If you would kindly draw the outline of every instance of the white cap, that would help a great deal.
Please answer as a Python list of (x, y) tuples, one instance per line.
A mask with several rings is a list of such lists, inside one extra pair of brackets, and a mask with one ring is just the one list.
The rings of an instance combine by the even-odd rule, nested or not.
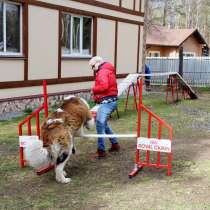
[(94, 71), (97, 71), (99, 67), (104, 61), (100, 56), (96, 56), (92, 58), (89, 62), (89, 64)]

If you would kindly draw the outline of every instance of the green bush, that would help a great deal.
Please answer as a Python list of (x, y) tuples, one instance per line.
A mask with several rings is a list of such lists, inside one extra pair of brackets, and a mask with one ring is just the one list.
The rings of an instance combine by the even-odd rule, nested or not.
[(27, 115), (32, 113), (33, 111), (32, 107), (27, 107), (23, 110), (24, 114), (28, 114)]

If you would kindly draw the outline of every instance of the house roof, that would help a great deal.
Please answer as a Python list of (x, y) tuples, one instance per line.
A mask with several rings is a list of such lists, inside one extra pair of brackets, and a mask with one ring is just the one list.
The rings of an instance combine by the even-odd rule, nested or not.
[(194, 35), (200, 44), (205, 44), (208, 46), (207, 42), (205, 40), (197, 29), (171, 29), (164, 27), (155, 25), (155, 26), (150, 27), (147, 33), (146, 43), (147, 45), (166, 46), (174, 46), (178, 47), (179, 46), (187, 39), (192, 35)]

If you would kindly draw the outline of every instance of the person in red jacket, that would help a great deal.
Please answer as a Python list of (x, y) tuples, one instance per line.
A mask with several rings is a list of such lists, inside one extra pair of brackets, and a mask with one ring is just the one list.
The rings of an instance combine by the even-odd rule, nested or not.
[[(91, 90), (95, 103), (99, 105), (99, 108), (97, 112), (96, 119), (96, 129), (98, 134), (113, 134), (112, 130), (108, 124), (108, 119), (113, 111), (117, 108), (117, 99), (118, 94), (117, 83), (115, 74), (115, 70), (114, 66), (110, 63), (106, 62), (104, 62), (102, 58), (98, 56), (92, 58), (89, 62), (89, 64), (94, 72), (95, 72), (95, 83)], [(106, 150), (105, 149), (105, 145), (104, 138), (99, 137), (98, 140), (98, 147), (96, 155), (99, 158), (103, 158), (107, 156)], [(109, 150), (110, 152), (119, 151), (120, 147), (116, 138), (110, 138), (111, 146)]]

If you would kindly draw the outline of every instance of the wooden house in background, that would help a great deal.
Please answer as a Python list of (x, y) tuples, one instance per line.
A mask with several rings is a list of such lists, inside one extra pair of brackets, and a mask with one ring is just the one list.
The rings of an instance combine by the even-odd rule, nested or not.
[(182, 45), (183, 49), (184, 56), (188, 57), (201, 56), (208, 56), (208, 44), (197, 29), (171, 29), (160, 26), (153, 26), (151, 27), (150, 27), (147, 33), (146, 42), (146, 47), (147, 53), (146, 53), (148, 57), (178, 57), (179, 55), (179, 50)]

